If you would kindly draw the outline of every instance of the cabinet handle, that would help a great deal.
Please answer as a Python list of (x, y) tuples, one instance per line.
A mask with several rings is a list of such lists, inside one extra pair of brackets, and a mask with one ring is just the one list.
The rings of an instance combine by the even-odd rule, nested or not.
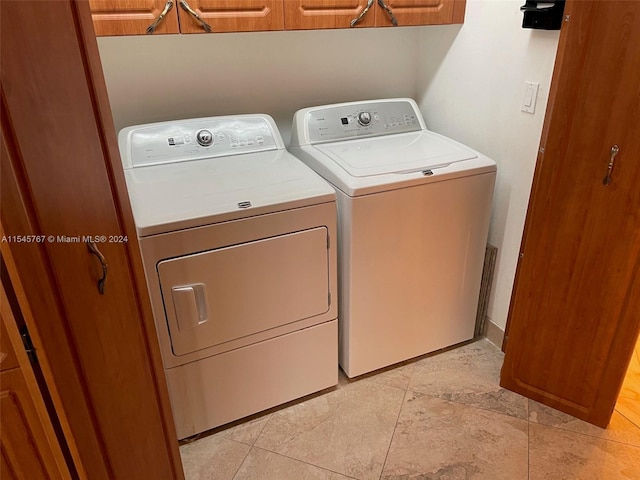
[(100, 294), (103, 295), (108, 272), (107, 268), (107, 264), (104, 256), (99, 250), (96, 245), (94, 241), (87, 241), (88, 250), (100, 260), (102, 268), (102, 276), (97, 282), (97, 287)]
[(173, 6), (173, 0), (168, 0), (163, 10), (156, 19), (146, 30), (146, 34), (153, 34), (156, 29), (158, 25), (162, 22), (166, 15), (171, 9)]
[(355, 27), (362, 19), (365, 16), (372, 6), (374, 2), (374, 0), (368, 0), (367, 4), (360, 14), (350, 22), (350, 27)]
[(206, 32), (210, 33), (212, 30), (211, 26), (204, 21), (188, 4), (185, 0), (181, 0), (179, 4), (183, 9), (184, 10), (194, 17), (201, 25)]
[(608, 165), (606, 174), (603, 180), (603, 185), (607, 186), (611, 184), (612, 180), (611, 176), (614, 165), (615, 159), (620, 150), (619, 145), (616, 144), (611, 147), (610, 153), (610, 157)]
[(390, 7), (386, 5), (385, 1), (383, 0), (378, 0), (378, 5), (386, 11), (390, 18), (391, 22), (393, 26), (398, 26), (398, 23)]

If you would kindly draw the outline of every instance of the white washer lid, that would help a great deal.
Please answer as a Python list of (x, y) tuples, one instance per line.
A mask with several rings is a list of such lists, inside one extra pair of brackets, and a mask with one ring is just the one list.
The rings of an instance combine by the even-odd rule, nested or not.
[[(124, 170), (138, 236), (144, 236), (278, 211), (335, 200), (335, 193), (331, 186), (308, 167), (284, 150), (271, 151), (156, 165)], [(250, 202), (251, 207), (241, 207), (242, 202)]]
[(351, 175), (355, 177), (360, 177), (417, 171), (443, 167), (452, 163), (477, 158), (477, 154), (473, 151), (454, 141), (430, 131), (421, 131), (316, 145), (315, 147), (329, 157)]

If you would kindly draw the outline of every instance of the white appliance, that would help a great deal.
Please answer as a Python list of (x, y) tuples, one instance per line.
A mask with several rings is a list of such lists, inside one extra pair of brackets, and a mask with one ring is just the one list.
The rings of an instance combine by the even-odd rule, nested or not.
[(348, 376), (353, 377), (473, 338), (496, 171), (495, 162), (481, 154), (427, 129), (416, 103), (410, 99), (387, 99), (321, 106), (299, 110), (294, 117), (290, 151), (318, 172), (336, 188), (338, 197), (339, 339), (339, 363)]
[(180, 439), (338, 384), (336, 252), (331, 239), (336, 238), (336, 204), (334, 191), (322, 178), (287, 152), (273, 119), (266, 115), (242, 115), (156, 123), (123, 128), (118, 137), (127, 185), (140, 244), (178, 437)]

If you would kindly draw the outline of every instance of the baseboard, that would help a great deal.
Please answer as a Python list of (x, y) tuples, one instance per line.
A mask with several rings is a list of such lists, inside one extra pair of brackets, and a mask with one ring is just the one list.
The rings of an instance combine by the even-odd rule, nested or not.
[(485, 330), (484, 334), (486, 338), (499, 348), (502, 348), (503, 341), (505, 332), (502, 328), (498, 326), (494, 323), (487, 317), (485, 326)]

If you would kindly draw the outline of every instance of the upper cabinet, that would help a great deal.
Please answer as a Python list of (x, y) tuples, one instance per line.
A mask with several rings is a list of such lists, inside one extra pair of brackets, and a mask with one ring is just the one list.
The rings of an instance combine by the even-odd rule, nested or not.
[(317, 29), (348, 28), (353, 26), (366, 27), (375, 27), (375, 8), (373, 0), (285, 0), (284, 16), (285, 20), (285, 28), (289, 30), (300, 29)]
[(402, 26), (446, 24), (463, 23), (466, 0), (309, 0), (284, 0), (285, 6), (285, 28), (289, 30), (298, 29), (315, 29), (361, 27)]
[(283, 0), (110, 0), (89, 0), (96, 35), (101, 36), (190, 33), (254, 31), (267, 30), (284, 30)]
[(212, 32), (231, 32), (277, 30), (284, 30), (283, 0), (190, 0), (186, 6), (184, 1), (179, 1), (179, 13), (181, 33), (200, 33), (206, 30), (205, 23), (210, 26)]
[(176, 33), (230, 32), (277, 30), (317, 29), (447, 24), (463, 23), (466, 0), (187, 0), (89, 0), (92, 12), (95, 30), (98, 36)]
[(376, 26), (391, 26), (396, 24), (400, 26), (425, 25), (446, 24), (456, 24), (464, 22), (464, 17), (466, 4), (466, 0), (385, 0), (384, 4), (387, 7), (379, 6), (376, 11)]
[(89, 0), (95, 32), (97, 36), (132, 35), (150, 33), (160, 34), (179, 33), (179, 24), (176, 12), (176, 0)]

